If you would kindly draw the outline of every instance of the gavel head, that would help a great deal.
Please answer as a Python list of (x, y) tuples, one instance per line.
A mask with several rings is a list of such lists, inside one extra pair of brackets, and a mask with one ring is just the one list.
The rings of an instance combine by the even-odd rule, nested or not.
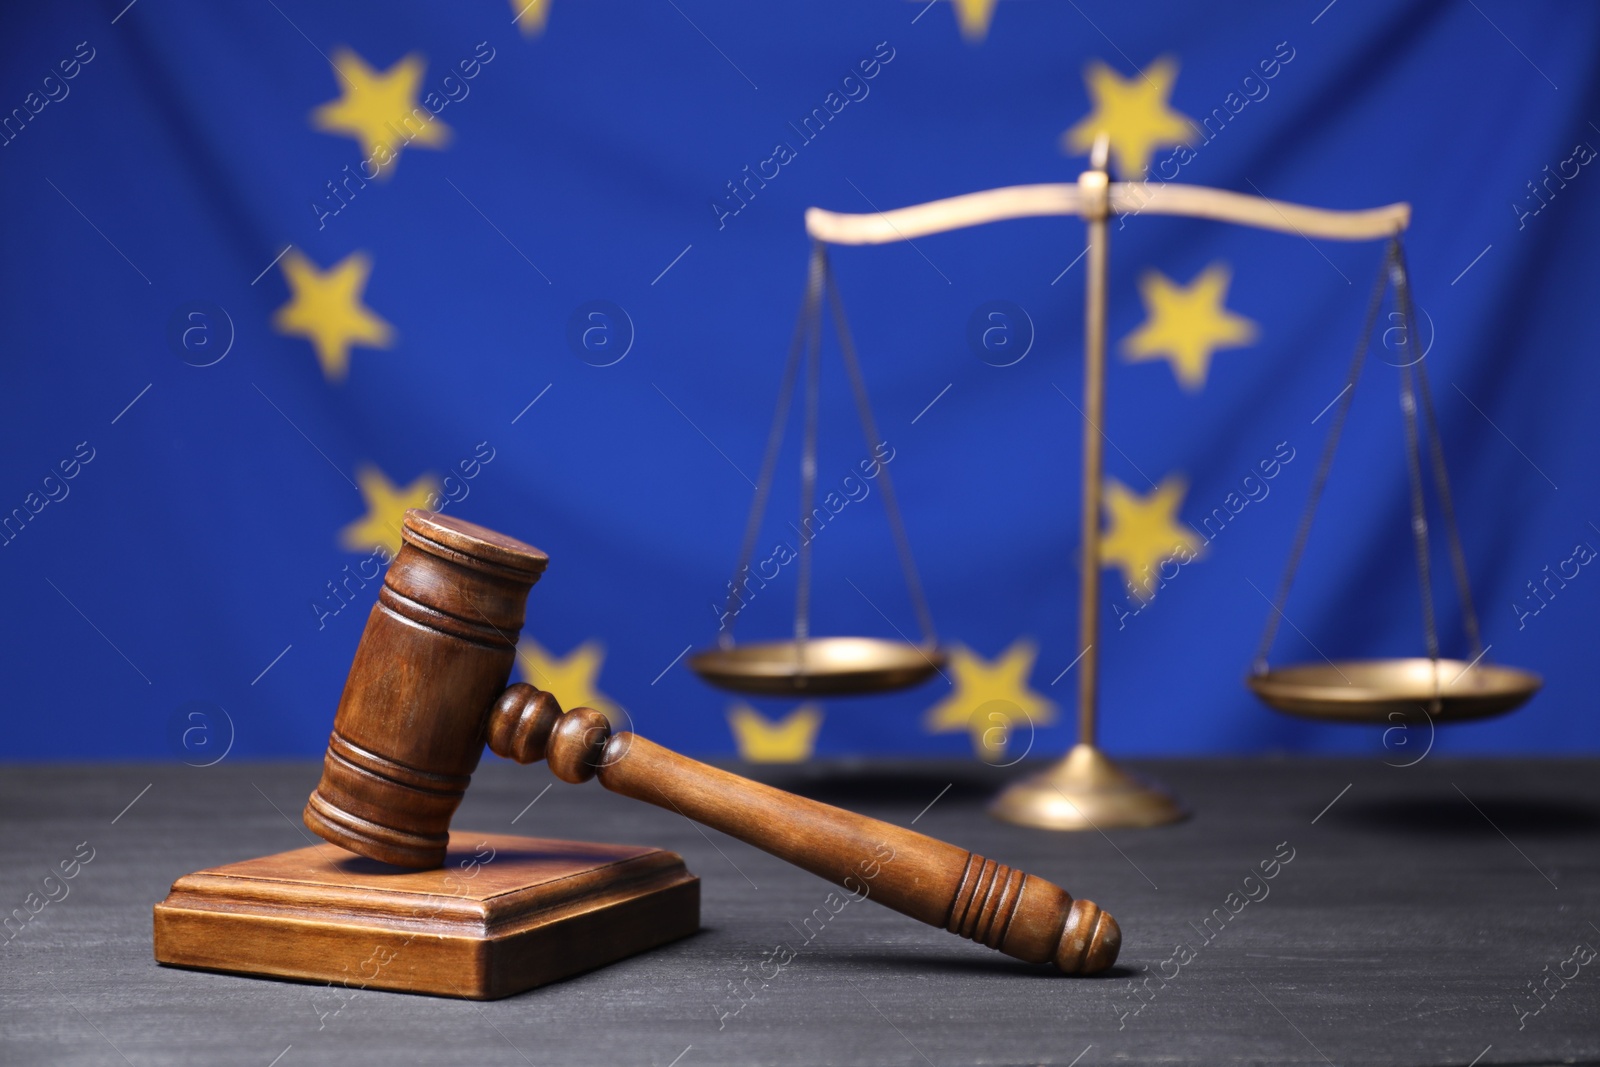
[(377, 860), (414, 868), (438, 867), (445, 861), (449, 824), (483, 752), (489, 713), (509, 679), (528, 594), (549, 561), (543, 551), (460, 519), (414, 509), (404, 514), (401, 550), (390, 565), (357, 650), (337, 712), (320, 781), (302, 816), (308, 828), (343, 848)]

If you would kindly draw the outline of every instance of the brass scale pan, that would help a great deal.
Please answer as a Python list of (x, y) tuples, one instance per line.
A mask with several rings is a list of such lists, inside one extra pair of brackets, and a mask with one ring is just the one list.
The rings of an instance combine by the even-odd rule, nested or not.
[(706, 681), (721, 688), (757, 695), (784, 696), (832, 696), (892, 691), (921, 684), (944, 667), (946, 656), (936, 648), (869, 637), (831, 637), (746, 644), (708, 650), (689, 657), (689, 666)]
[(857, 355), (823, 243), (813, 245), (805, 296), (784, 373), (766, 453), (747, 524), (740, 557), (729, 585), (728, 617), (737, 616), (738, 587), (747, 571), (770, 491), (789, 407), (804, 356), (806, 379), (800, 520), (800, 541), (794, 638), (749, 644), (734, 644), (730, 627), (724, 631), (722, 644), (689, 656), (688, 665), (708, 683), (730, 691), (767, 696), (844, 696), (887, 692), (919, 685), (943, 669), (946, 657), (940, 649), (904, 527), (887, 465), (879, 469), (879, 487), (913, 606), (923, 634), (921, 644), (860, 636), (813, 637), (810, 632), (811, 537), (805, 532), (815, 498), (821, 309), (825, 297), (829, 303), (842, 357), (853, 392), (868, 452), (880, 441)]
[[(1404, 415), (1413, 532), (1421, 586), (1426, 657), (1314, 662), (1267, 670), (1267, 659), (1327, 478), (1384, 295), (1393, 283), (1397, 307), (1406, 323), (1416, 322), (1404, 254), (1398, 237), (1392, 239), (1368, 308), (1366, 321), (1323, 453), (1256, 658), (1256, 670), (1245, 683), (1267, 705), (1286, 714), (1329, 721), (1383, 724), (1422, 711), (1435, 721), (1480, 719), (1512, 711), (1530, 699), (1543, 685), (1537, 673), (1486, 662), (1470, 587), (1424, 362), (1426, 354), (1414, 355), (1412, 329), (1403, 331), (1405, 362), (1400, 368), (1401, 408)], [(1418, 422), (1428, 439), (1433, 480), (1445, 524), (1466, 635), (1476, 654), (1471, 662), (1439, 657), (1431, 583), (1430, 558), (1422, 480), (1423, 463), (1419, 441)]]
[(1277, 710), (1297, 716), (1344, 722), (1385, 724), (1397, 721), (1391, 716), (1415, 714), (1420, 708), (1436, 721), (1460, 721), (1490, 717), (1513, 710), (1531, 698), (1543, 684), (1538, 675), (1520, 669), (1492, 664), (1470, 665), (1460, 660), (1419, 657), (1303, 664), (1280, 668), (1247, 678), (1247, 684), (1262, 701)]

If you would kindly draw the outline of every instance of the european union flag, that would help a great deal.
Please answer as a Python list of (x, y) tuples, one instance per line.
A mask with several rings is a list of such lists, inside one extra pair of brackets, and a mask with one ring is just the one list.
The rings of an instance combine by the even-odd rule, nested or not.
[[(224, 758), (320, 754), (350, 659), (411, 506), (463, 517), (539, 545), (553, 561), (530, 601), (518, 676), (690, 752), (786, 762), (827, 755), (969, 753), (997, 763), (1060, 752), (1072, 739), (1085, 268), (1081, 220), (1028, 218), (831, 254), (880, 438), (863, 444), (848, 378), (828, 349), (819, 385), (816, 483), (826, 522), (799, 530), (799, 443), (781, 449), (753, 562), (765, 579), (737, 597), (741, 641), (790, 633), (801, 539), (812, 542), (812, 632), (915, 638), (919, 621), (871, 470), (890, 472), (948, 665), (922, 688), (874, 699), (750, 700), (706, 687), (685, 664), (718, 637), (807, 270), (806, 207), (865, 215), (989, 188), (1073, 181), (1104, 134), (1115, 178), (1199, 185), (1339, 210), (1410, 201), (1414, 317), (1386, 303), (1274, 652), (1274, 662), (1424, 654), (1399, 379), (1410, 352), (1424, 351), (1488, 658), (1541, 672), (1547, 689), (1515, 716), (1440, 730), (1437, 751), (1594, 750), (1600, 486), (1589, 435), (1600, 379), (1587, 298), (1600, 284), (1593, 238), (1600, 233), (1600, 10), (1553, 3), (1340, 0), (1229, 6), (957, 0), (832, 0), (796, 6), (710, 0), (476, 0), (459, 4), (110, 2), (18, 6), (4, 15), (0, 185), (6, 212), (0, 578), (7, 600), (8, 758)], [(1242, 685), (1300, 516), (1384, 249), (1132, 212), (1112, 222), (1099, 663), (1105, 748), (1118, 753), (1381, 750), (1381, 732), (1295, 721), (1263, 709)], [(1447, 654), (1468, 649), (1463, 605), (1442, 580), (1437, 628)]]

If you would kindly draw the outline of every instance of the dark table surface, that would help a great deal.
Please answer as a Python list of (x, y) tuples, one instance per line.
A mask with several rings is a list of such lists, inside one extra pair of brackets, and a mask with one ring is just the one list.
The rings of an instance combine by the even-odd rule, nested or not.
[[(565, 1064), (1057, 1064), (1154, 1063), (1511, 1064), (1600, 1062), (1600, 957), (1583, 964), (1600, 939), (1600, 761), (1452, 761), (1436, 756), (1408, 769), (1355, 760), (1188, 760), (1136, 764), (1174, 788), (1197, 814), (1185, 824), (1154, 830), (1056, 835), (994, 823), (981, 805), (1007, 773), (959, 763), (829, 765), (761, 773), (767, 780), (971, 847), (1104, 904), (1125, 931), (1121, 965), (1109, 978), (1069, 979), (1027, 966), (865, 902), (847, 906), (807, 943), (797, 931), (830, 887), (740, 842), (597, 787), (555, 784), (544, 768), (485, 763), (456, 821), (457, 828), (657, 845), (680, 852), (703, 881), (703, 930), (694, 938), (504, 1001), (473, 1003), (364, 990), (340, 998), (325, 987), (164, 968), (151, 961), (151, 907), (182, 873), (306, 844), (298, 814), (318, 774), (314, 763), (0, 767), (0, 908), (18, 909), (60, 862), (94, 851), (72, 881), (0, 947), (0, 1062), (67, 1064)], [(732, 995), (779, 942), (796, 953), (759, 994)], [(1261, 863), (1293, 852), (1270, 882), (1244, 881)]]

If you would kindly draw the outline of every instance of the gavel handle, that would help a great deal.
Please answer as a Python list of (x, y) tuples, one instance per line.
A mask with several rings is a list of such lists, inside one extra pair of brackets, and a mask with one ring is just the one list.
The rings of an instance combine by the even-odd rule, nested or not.
[[(692, 760), (630, 732), (612, 735), (604, 714), (582, 707), (560, 715), (549, 695), (522, 684), (507, 690), (490, 717), (489, 744), (498, 754), (527, 763), (545, 755), (557, 777), (574, 782), (597, 776), (606, 789), (665, 808), (736, 837), (840, 886), (858, 900), (866, 896), (897, 911), (1031, 963), (1051, 962), (1065, 974), (1088, 974), (1104, 970), (1116, 960), (1121, 935), (1115, 919), (1092, 902), (1074, 898), (1054, 884), (913, 831), (792, 794)], [(548, 745), (530, 743), (542, 734)]]

